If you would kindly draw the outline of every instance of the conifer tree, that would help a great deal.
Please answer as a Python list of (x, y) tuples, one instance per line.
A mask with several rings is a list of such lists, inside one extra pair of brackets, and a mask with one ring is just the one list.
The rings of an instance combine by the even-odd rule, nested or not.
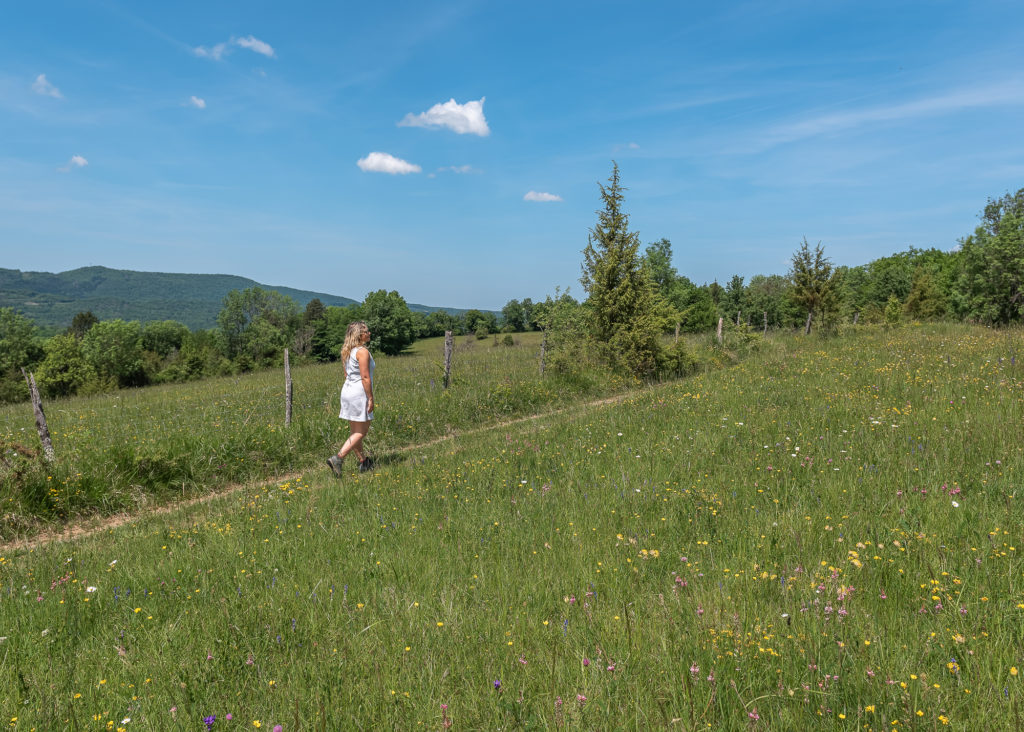
[(817, 312), (824, 319), (825, 314), (836, 309), (841, 299), (840, 284), (840, 276), (826, 256), (820, 242), (812, 252), (805, 237), (800, 248), (792, 257), (792, 267), (790, 273), (794, 288), (793, 295), (796, 302), (804, 308), (807, 313), (806, 333), (810, 334), (812, 319)]
[(588, 295), (590, 335), (603, 358), (614, 367), (639, 376), (651, 374), (657, 367), (660, 350), (656, 318), (654, 285), (638, 254), (640, 241), (637, 233), (629, 231), (629, 217), (622, 209), (624, 197), (617, 164), (613, 163), (613, 169), (608, 186), (599, 184), (604, 208), (597, 211), (598, 223), (590, 232), (584, 254), (581, 282)]

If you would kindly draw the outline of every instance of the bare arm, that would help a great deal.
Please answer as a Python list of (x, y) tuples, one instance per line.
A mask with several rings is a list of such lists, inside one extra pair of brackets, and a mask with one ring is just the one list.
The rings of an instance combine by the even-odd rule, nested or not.
[(361, 382), (367, 397), (367, 412), (373, 412), (374, 406), (374, 399), (372, 391), (372, 383), (369, 366), (370, 353), (364, 346), (357, 351), (356, 356), (360, 371)]

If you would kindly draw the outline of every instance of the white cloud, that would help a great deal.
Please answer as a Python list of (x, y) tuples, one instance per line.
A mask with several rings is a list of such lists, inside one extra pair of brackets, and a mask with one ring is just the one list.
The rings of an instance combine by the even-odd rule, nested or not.
[(233, 39), (234, 43), (239, 46), (268, 57), (274, 57), (275, 53), (273, 48), (265, 42), (250, 35), (244, 38)]
[(219, 61), (225, 54), (228, 50), (228, 45), (225, 41), (217, 44), (211, 48), (207, 48), (204, 46), (199, 46), (193, 49), (193, 52), (197, 57), (208, 58)]
[(204, 99), (198, 97), (194, 95), (190, 97), (188, 104), (196, 108), (201, 109), (206, 109), (206, 103)]
[(452, 98), (448, 102), (436, 104), (427, 111), (418, 115), (408, 114), (399, 122), (397, 126), (420, 127), (446, 127), (460, 134), (472, 133), (481, 136), (488, 136), (490, 131), (483, 112), (484, 97), (477, 101), (470, 101), (461, 106)]
[(229, 41), (219, 43), (211, 47), (200, 46), (193, 48), (193, 53), (199, 57), (219, 61), (231, 52), (233, 46), (241, 47), (271, 58), (275, 57), (275, 50), (267, 43), (250, 35), (246, 37), (238, 38), (232, 37)]
[(73, 168), (84, 167), (88, 165), (87, 159), (80, 155), (73, 155), (65, 166), (59, 167), (57, 170), (65, 173), (70, 172)]
[(539, 192), (531, 190), (523, 196), (523, 201), (544, 202), (559, 202), (563, 201), (562, 197), (548, 192)]
[(59, 89), (46, 79), (46, 74), (39, 74), (33, 83), (32, 88), (34, 92), (41, 95), (48, 96), (59, 99), (64, 98)]
[(400, 174), (417, 173), (421, 172), (421, 167), (383, 152), (371, 152), (368, 156), (357, 161), (358, 167), (367, 172), (379, 172), (391, 174)]

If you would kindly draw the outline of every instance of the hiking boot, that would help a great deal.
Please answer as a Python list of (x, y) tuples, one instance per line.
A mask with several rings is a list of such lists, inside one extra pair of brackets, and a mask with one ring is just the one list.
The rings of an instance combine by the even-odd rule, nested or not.
[(359, 473), (367, 472), (373, 469), (374, 465), (373, 461), (371, 457), (367, 456), (364, 460), (359, 463)]
[(328, 458), (326, 462), (331, 469), (335, 476), (339, 478), (342, 477), (342, 459), (336, 455), (333, 455)]

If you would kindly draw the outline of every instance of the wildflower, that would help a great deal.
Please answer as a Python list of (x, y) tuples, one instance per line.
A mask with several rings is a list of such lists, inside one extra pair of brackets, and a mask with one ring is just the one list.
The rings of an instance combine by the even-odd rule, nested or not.
[(500, 691), (501, 687), (501, 683), (499, 678), (494, 681), (494, 689)]
[(1010, 675), (1015, 677), (1018, 675), (1018, 671), (1017, 667), (1014, 666), (1010, 668)]
[(89, 593), (93, 593), (97, 591), (97, 587), (93, 586), (90, 586), (86, 588), (86, 592)]
[(695, 663), (693, 664), (692, 664), (690, 668), (690, 672), (692, 675), (696, 675), (700, 673), (700, 669), (698, 665)]
[(584, 667), (588, 667), (590, 665), (590, 661), (589, 658), (585, 657), (584, 658), (582, 662), (582, 663)]
[(752, 711), (748, 713), (748, 717), (753, 720), (759, 720), (760, 718), (759, 714), (756, 707), (752, 710)]
[(283, 732), (283, 726), (279, 724), (274, 726), (273, 731), (274, 732)]
[(582, 694), (578, 694), (577, 697), (577, 701), (580, 707), (582, 708), (588, 699)]
[(216, 719), (216, 715), (210, 715), (203, 718), (203, 722), (206, 727), (208, 732), (212, 729)]

